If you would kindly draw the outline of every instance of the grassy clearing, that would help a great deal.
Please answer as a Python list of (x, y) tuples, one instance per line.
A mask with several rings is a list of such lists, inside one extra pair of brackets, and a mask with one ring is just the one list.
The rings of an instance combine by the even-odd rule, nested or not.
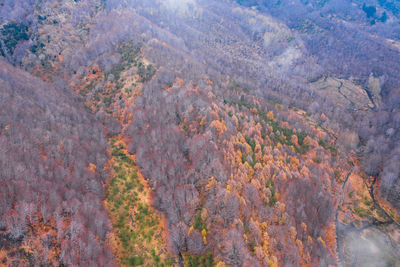
[(127, 153), (125, 143), (119, 138), (115, 137), (108, 140), (112, 147), (110, 166), (111, 165), (113, 169), (113, 174), (107, 188), (105, 204), (113, 224), (113, 248), (119, 264), (125, 266), (139, 266), (143, 265), (154, 266), (172, 266), (173, 262), (172, 258), (167, 254), (164, 236), (164, 231), (161, 214), (153, 209), (148, 202), (150, 198), (149, 189), (137, 168), (134, 158)]

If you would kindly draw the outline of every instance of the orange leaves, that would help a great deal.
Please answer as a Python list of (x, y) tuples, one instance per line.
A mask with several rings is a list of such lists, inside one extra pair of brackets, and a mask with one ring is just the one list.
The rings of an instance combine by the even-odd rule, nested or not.
[(176, 79), (176, 83), (179, 87), (183, 87), (184, 83), (184, 81), (182, 79), (178, 78)]
[(271, 259), (268, 260), (268, 264), (269, 263), (271, 267), (278, 267), (278, 263), (277, 263), (278, 261), (276, 257), (274, 256), (272, 256)]
[(194, 228), (195, 227), (191, 226), (190, 227), (188, 231), (188, 235), (189, 235), (193, 232)]
[(280, 149), (282, 146), (282, 145), (279, 141), (276, 145), (276, 148)]
[(221, 261), (220, 261), (214, 266), (217, 267), (226, 267), (225, 263)]
[(207, 185), (206, 186), (206, 190), (210, 190), (218, 185), (217, 184), (217, 183), (213, 175), (209, 180)]
[(252, 183), (255, 187), (256, 188), (259, 190), (263, 189), (262, 188), (262, 186), (259, 180), (257, 179), (252, 179), (251, 181), (251, 185)]
[(257, 162), (261, 162), (262, 161), (262, 157), (263, 157), (261, 145), (256, 141), (256, 144), (254, 149), (255, 159)]
[(95, 173), (97, 166), (95, 164), (91, 163), (90, 163), (88, 167), (88, 170), (94, 173)]
[(334, 223), (335, 222), (329, 222), (327, 226), (324, 231), (324, 234), (326, 245), (330, 250), (331, 252), (335, 252), (336, 244), (336, 227)]
[(304, 140), (304, 144), (310, 146), (313, 144), (313, 141), (311, 137), (307, 136)]
[[(279, 209), (277, 209), (280, 214), (283, 214), (284, 213), (286, 209), (286, 205), (283, 203), (279, 203), (278, 208)], [(276, 194), (277, 196), (277, 193)], [(278, 196), (277, 197), (278, 199)]]
[(206, 117), (202, 117), (200, 123), (199, 122), (200, 127), (204, 126), (206, 122)]
[(231, 187), (232, 186), (228, 185), (227, 184), (226, 189), (228, 192), (231, 192)]
[(289, 226), (289, 233), (292, 240), (294, 243), (296, 240), (297, 232), (295, 227), (291, 226), (290, 228)]
[(290, 164), (294, 169), (298, 169), (300, 165), (300, 163), (297, 157), (293, 156), (292, 156), (290, 160)]
[(312, 132), (314, 132), (316, 137), (318, 138), (325, 139), (326, 135), (326, 133), (321, 130), (317, 129), (314, 131)]
[(207, 243), (207, 237), (206, 239), (207, 232), (204, 228), (201, 232), (203, 239), (204, 244), (206, 245)]
[(244, 163), (244, 164), (247, 171), (247, 174), (248, 178), (252, 178), (254, 175), (254, 170), (247, 161)]
[(47, 159), (48, 157), (46, 153), (44, 144), (41, 143), (40, 145), (40, 149), (41, 153), (40, 151), (42, 157)]
[(290, 129), (290, 126), (288, 122), (284, 121), (283, 121), (280, 123), (282, 128), (286, 128)]
[(273, 160), (273, 157), (272, 156), (268, 154), (264, 154), (263, 158), (262, 159), (264, 165), (269, 164), (267, 163)]
[(239, 134), (239, 142), (244, 143), (242, 144), (246, 143), (246, 141), (244, 137), (240, 132)]
[(213, 108), (209, 113), (210, 118), (214, 120), (219, 120), (220, 118), (218, 111), (219, 111), (218, 107), (214, 104), (212, 108)]
[(6, 125), (4, 129), (5, 130), (7, 131), (8, 129), (9, 131), (10, 125)]
[(215, 129), (219, 137), (221, 135), (225, 132), (226, 129), (225, 121), (221, 122), (219, 120), (215, 120), (211, 122), (210, 127)]
[(300, 174), (305, 178), (309, 177), (310, 176), (310, 172), (308, 168), (304, 165), (303, 165), (300, 171)]
[(269, 111), (266, 116), (267, 116), (268, 119), (273, 120), (275, 119), (274, 113), (271, 111)]
[(246, 234), (243, 234), (243, 238), (246, 244), (248, 243), (248, 238)]
[(59, 146), (59, 151), (62, 152), (63, 152), (63, 148), (64, 150), (63, 145), (63, 141), (60, 141)]
[(326, 244), (322, 237), (321, 236), (317, 239), (321, 242), (321, 244), (325, 246)]
[(2, 248), (1, 250), (0, 248), (0, 260), (4, 263), (8, 262), (7, 261), (7, 252), (6, 250)]
[(242, 159), (242, 154), (240, 150), (239, 151), (238, 150), (236, 154), (235, 152), (235, 162), (237, 165), (241, 163), (242, 161), (241, 157)]
[[(266, 232), (266, 228), (265, 229), (264, 231), (263, 229), (263, 247), (264, 251), (268, 256), (270, 253), (270, 238), (267, 231)], [(266, 224), (264, 221), (265, 226), (266, 227), (266, 226)]]
[[(264, 234), (267, 230), (268, 226), (266, 222), (262, 222), (261, 225), (261, 229)], [(268, 234), (267, 235), (268, 237)]]

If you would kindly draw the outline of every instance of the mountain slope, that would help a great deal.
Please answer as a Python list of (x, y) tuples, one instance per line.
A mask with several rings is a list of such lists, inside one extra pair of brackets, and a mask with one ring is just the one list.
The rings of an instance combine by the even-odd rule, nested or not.
[[(399, 263), (399, 217), (396, 209), (398, 195), (397, 144), (398, 134), (397, 68), (399, 53), (389, 43), (371, 35), (378, 27), (371, 30), (359, 20), (337, 19), (331, 3), (325, 7), (313, 2), (282, 1), (281, 5), (271, 7), (266, 3), (257, 3), (257, 8), (246, 8), (231, 1), (121, 1), (70, 0), (33, 2), (9, 1), (2, 6), (2, 54), (14, 67), (2, 60), (4, 91), (1, 101), (13, 110), (18, 106), (28, 107), (15, 113), (6, 108), (0, 116), (4, 144), (8, 147), (19, 138), (31, 146), (39, 140), (39, 157), (22, 161), (4, 152), (3, 158), (11, 166), (46, 166), (50, 170), (61, 164), (62, 173), (39, 172), (36, 176), (20, 174), (26, 183), (47, 178), (61, 193), (62, 207), (52, 206), (49, 212), (58, 224), (50, 220), (44, 227), (39, 215), (33, 221), (18, 213), (21, 239), (32, 252), (13, 253), (10, 222), (14, 211), (22, 210), (11, 201), (4, 204), (4, 246), (9, 257), (30, 259), (32, 263), (121, 265), (258, 266), (312, 266), (381, 264), (394, 265)], [(32, 259), (33, 255), (42, 254), (42, 228), (47, 229), (57, 245), (52, 257)], [(14, 85), (22, 103), (12, 102)], [(11, 180), (15, 171), (3, 173), (4, 181)], [(89, 251), (80, 252), (80, 246), (95, 247)], [(302, 7), (302, 13), (290, 8), (291, 4)], [(34, 135), (26, 129), (37, 127), (38, 134)], [(98, 227), (93, 217), (104, 218)], [(21, 126), (22, 136), (11, 130)], [(18, 155), (23, 153), (23, 146), (17, 145)], [(28, 188), (24, 192), (37, 192), (38, 188)], [(32, 77), (21, 68), (45, 81)], [(6, 80), (12, 80), (12, 86), (7, 87)], [(355, 34), (349, 34), (355, 29), (362, 29)], [(105, 216), (106, 209), (113, 224)], [(40, 191), (39, 195), (54, 194)], [(367, 244), (360, 249), (359, 242)]]
[(1, 260), (6, 265), (27, 263), (31, 265), (44, 264), (92, 264), (109, 265), (113, 263), (113, 256), (106, 243), (106, 236), (111, 227), (107, 214), (102, 206), (103, 192), (102, 184), (108, 176), (103, 169), (107, 161), (106, 150), (107, 146), (102, 127), (81, 105), (70, 93), (49, 85), (25, 72), (16, 68), (1, 60), (0, 68), (1, 118), (0, 142), (1, 146), (0, 154), (1, 226), (1, 249), (7, 256)]

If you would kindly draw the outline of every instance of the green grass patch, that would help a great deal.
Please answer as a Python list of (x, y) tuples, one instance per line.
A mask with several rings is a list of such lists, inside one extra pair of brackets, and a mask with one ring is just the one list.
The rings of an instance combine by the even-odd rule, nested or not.
[(201, 231), (203, 230), (203, 229), (207, 231), (207, 227), (203, 220), (202, 220), (201, 216), (201, 212), (199, 211), (194, 218), (193, 225), (194, 229)]
[(130, 266), (140, 266), (144, 264), (144, 257), (139, 255), (130, 255), (128, 258), (126, 263)]
[(371, 211), (363, 208), (361, 207), (356, 207), (355, 206), (354, 211), (358, 216), (363, 217), (371, 216)]
[(210, 252), (205, 255), (192, 255), (190, 254), (186, 255), (185, 260), (185, 267), (211, 267), (215, 265), (215, 262), (213, 258), (211, 253)]
[(321, 138), (319, 138), (319, 142), (318, 142), (320, 146), (327, 150), (329, 150), (331, 152), (331, 156), (334, 157), (336, 157), (338, 153), (338, 149), (333, 146), (329, 144), (324, 140)]
[(314, 162), (320, 164), (322, 161), (323, 160), (319, 157), (314, 157), (313, 160)]
[(252, 149), (253, 152), (255, 149), (256, 143), (254, 139), (247, 136), (245, 136), (245, 139), (248, 144), (249, 144)]

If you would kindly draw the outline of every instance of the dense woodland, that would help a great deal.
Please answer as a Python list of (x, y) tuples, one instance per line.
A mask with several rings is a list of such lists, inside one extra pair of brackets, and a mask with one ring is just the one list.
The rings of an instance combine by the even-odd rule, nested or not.
[[(96, 263), (100, 265), (107, 265), (113, 262), (113, 256), (110, 250), (105, 244), (106, 234), (111, 226), (107, 215), (102, 205), (103, 193), (102, 184), (108, 176), (103, 169), (107, 161), (106, 149), (107, 143), (102, 132), (102, 126), (84, 109), (79, 107), (78, 102), (64, 89), (50, 86), (40, 80), (9, 65), (6, 61), (1, 61), (1, 128), (0, 137), (1, 143), (0, 162), (1, 218), (0, 222), (2, 243), (5, 248), (12, 250), (22, 243), (30, 246), (34, 253), (29, 256), (29, 264), (49, 263), (80, 264)], [(25, 250), (16, 250), (12, 253), (17, 258), (23, 256)], [(58, 258), (54, 258), (59, 253)]]
[[(208, 1), (204, 0), (160, 1), (80, 0), (14, 1), (0, 0), (0, 104), (0, 200), (0, 259), (6, 264), (27, 261), (31, 264), (135, 265), (238, 266), (319, 266), (380, 261), (390, 265), (398, 263), (400, 240), (393, 239), (400, 222), (400, 83), (400, 47), (399, 6), (395, 1), (308, 1)], [(372, 259), (368, 259), (369, 247), (350, 256), (351, 249), (359, 250), (352, 242), (354, 233), (367, 235), (371, 242), (391, 243), (393, 247), (382, 246)], [(340, 80), (340, 86), (332, 91), (317, 86), (333, 77)], [(371, 104), (359, 108), (358, 100)], [(353, 92), (357, 87), (363, 94)]]
[[(398, 130), (400, 126), (400, 116), (399, 107), (400, 103), (399, 64), (400, 60), (398, 50), (392, 46), (391, 40), (398, 40), (400, 32), (399, 23), (399, 4), (395, 1), (371, 1), (372, 5), (367, 5), (361, 1), (355, 1), (357, 5), (353, 5), (348, 1), (343, 1), (339, 4), (332, 1), (311, 1), (310, 5), (306, 7), (298, 2), (295, 9), (286, 9), (284, 4), (274, 5), (270, 3), (245, 1), (243, 4), (256, 6), (263, 11), (273, 14), (279, 13), (281, 19), (288, 22), (291, 28), (298, 30), (303, 38), (308, 53), (312, 54), (316, 59), (317, 64), (323, 67), (325, 75), (335, 75), (343, 77), (354, 77), (367, 91), (370, 96), (376, 94), (370, 85), (370, 77), (373, 76), (379, 79), (379, 92), (381, 100), (376, 101), (374, 111), (366, 115), (351, 111), (352, 118), (345, 116), (346, 120), (342, 121), (346, 127), (350, 128), (358, 133), (363, 148), (364, 166), (369, 175), (381, 177), (382, 192), (398, 208), (400, 183), (398, 166), (400, 158), (399, 151), (400, 140)], [(322, 110), (328, 117), (338, 120), (343, 117), (344, 113), (334, 114)], [(282, 16), (281, 12), (296, 10), (295, 12)], [(382, 20), (382, 16), (389, 16), (390, 20)], [(338, 18), (332, 21), (332, 17)]]

